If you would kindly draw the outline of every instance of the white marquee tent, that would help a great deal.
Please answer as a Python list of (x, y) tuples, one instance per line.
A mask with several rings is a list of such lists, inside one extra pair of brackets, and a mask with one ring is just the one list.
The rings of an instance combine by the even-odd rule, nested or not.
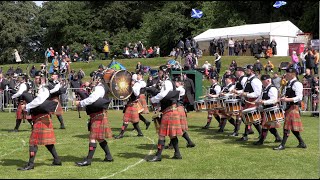
[[(199, 43), (201, 49), (209, 49), (209, 43), (213, 38), (217, 39), (221, 38), (227, 40), (230, 38), (241, 41), (244, 39), (250, 44), (252, 40), (257, 39), (259, 43), (263, 38), (264, 38), (270, 42), (274, 38), (277, 43), (277, 56), (288, 56), (289, 52), (289, 43), (295, 43), (298, 35), (296, 34), (303, 33), (299, 28), (289, 21), (283, 21), (279, 22), (268, 23), (256, 24), (252, 24), (239, 26), (229, 27), (224, 28), (210, 29), (193, 38)], [(227, 46), (229, 41), (225, 41), (225, 49)]]

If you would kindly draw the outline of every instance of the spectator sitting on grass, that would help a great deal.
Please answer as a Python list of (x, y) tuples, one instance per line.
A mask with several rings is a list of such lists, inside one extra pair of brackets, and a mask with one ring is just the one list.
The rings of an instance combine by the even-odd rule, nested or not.
[(173, 48), (169, 55), (169, 57), (175, 57), (176, 52), (175, 49), (176, 48)]
[(147, 58), (152, 58), (153, 56), (153, 52), (154, 52), (151, 46), (147, 51), (146, 59)]
[(126, 47), (122, 50), (124, 50), (123, 53), (124, 58), (130, 58), (130, 54), (129, 49), (130, 48)]
[(274, 66), (270, 60), (269, 59), (267, 63), (264, 67), (266, 75), (267, 74), (270, 72), (273, 72)]

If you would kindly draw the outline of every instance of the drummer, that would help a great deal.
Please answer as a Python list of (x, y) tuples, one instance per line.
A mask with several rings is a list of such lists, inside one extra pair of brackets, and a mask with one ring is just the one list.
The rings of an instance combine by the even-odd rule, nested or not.
[[(255, 102), (255, 101), (260, 95), (262, 91), (262, 83), (255, 75), (253, 65), (247, 65), (246, 70), (246, 74), (248, 77), (243, 93), (239, 94), (242, 95), (240, 96), (245, 98), (245, 105), (243, 109), (243, 110), (256, 107)], [(239, 141), (247, 141), (248, 139), (249, 126), (247, 125), (246, 124), (244, 135), (243, 133), (243, 137), (238, 140)], [(259, 136), (261, 136), (261, 126), (258, 124), (253, 124), (259, 133)]]
[(133, 74), (131, 83), (133, 92), (129, 98), (129, 100), (125, 107), (123, 111), (124, 115), (123, 116), (123, 125), (122, 125), (120, 134), (117, 136), (115, 136), (115, 139), (119, 139), (124, 137), (124, 134), (130, 121), (133, 124), (134, 128), (138, 133), (137, 136), (142, 138), (143, 134), (139, 126), (139, 107), (138, 103), (140, 92), (141, 85), (138, 81), (137, 78), (137, 74)]
[[(208, 98), (218, 98), (219, 95), (221, 91), (221, 86), (217, 83), (218, 81), (218, 76), (213, 76), (215, 77), (210, 77), (211, 82), (212, 84), (209, 89), (209, 93), (207, 95)], [(207, 123), (202, 129), (209, 129), (210, 124), (212, 120), (212, 117), (213, 115), (218, 122), (220, 125), (220, 117), (218, 113), (218, 110), (208, 110)]]
[[(230, 112), (226, 112), (224, 108), (223, 110), (220, 110), (220, 129), (218, 130), (219, 134), (220, 132), (224, 132), (224, 127), (225, 129), (227, 119), (235, 128), (236, 126), (235, 121)], [(231, 75), (226, 75), (224, 79), (225, 80), (225, 84), (226, 86), (221, 90), (220, 95), (221, 96), (231, 95), (231, 92), (234, 88), (235, 90), (235, 84), (233, 82), (233, 76)]]
[[(259, 99), (256, 103), (257, 107), (258, 106), (262, 105), (263, 109), (269, 108), (277, 106), (278, 94), (278, 89), (272, 84), (270, 75), (266, 74), (268, 75), (263, 75), (261, 76), (261, 80), (263, 85), (263, 89), (262, 93), (259, 98)], [(276, 128), (280, 128), (281, 124), (277, 122), (273, 123), (270, 124), (266, 123), (266, 118), (263, 113), (261, 116), (262, 133), (258, 141), (253, 143), (255, 145), (261, 145), (263, 144), (268, 132), (268, 130), (276, 137), (275, 142), (281, 142), (282, 140), (277, 131)]]
[(303, 131), (303, 127), (302, 120), (300, 116), (299, 108), (299, 104), (301, 101), (303, 97), (303, 87), (302, 83), (297, 80), (295, 68), (291, 67), (286, 70), (286, 75), (285, 77), (288, 82), (284, 92), (282, 94), (286, 96), (280, 98), (280, 101), (285, 102), (286, 102), (285, 118), (283, 139), (281, 143), (278, 147), (272, 148), (275, 150), (284, 150), (286, 142), (290, 134), (290, 129), (300, 143), (297, 147), (298, 148), (307, 148), (307, 147), (302, 138), (300, 134), (301, 131)]
[[(248, 78), (249, 77), (245, 76), (245, 72), (244, 68), (240, 67), (237, 67), (235, 74), (237, 79), (236, 81), (236, 85), (235, 89), (232, 90), (232, 93), (239, 94), (240, 94), (244, 91), (243, 90), (245, 87), (246, 82)], [(236, 127), (233, 134), (229, 135), (232, 136), (238, 136), (238, 132), (240, 128), (242, 118), (241, 117), (241, 111), (236, 117)], [(252, 129), (250, 128), (248, 128), (252, 131), (249, 131), (249, 134), (253, 133)], [(241, 110), (244, 105), (244, 102), (242, 102), (241, 106)]]

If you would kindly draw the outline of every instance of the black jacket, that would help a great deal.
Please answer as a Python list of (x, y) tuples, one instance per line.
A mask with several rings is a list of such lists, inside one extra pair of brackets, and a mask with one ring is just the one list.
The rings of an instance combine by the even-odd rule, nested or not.
[(187, 98), (190, 104), (190, 105), (194, 105), (195, 97), (195, 88), (193, 80), (189, 78), (186, 78), (184, 81), (185, 95)]

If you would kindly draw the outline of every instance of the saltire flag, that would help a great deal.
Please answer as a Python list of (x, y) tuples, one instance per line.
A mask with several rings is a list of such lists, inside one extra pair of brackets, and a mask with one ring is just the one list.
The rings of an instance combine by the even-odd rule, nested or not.
[(282, 6), (288, 4), (284, 1), (276, 1), (274, 5), (272, 6), (276, 8), (280, 8)]
[(192, 8), (191, 17), (194, 18), (198, 19), (201, 18), (203, 16), (203, 12), (201, 10), (193, 9)]

